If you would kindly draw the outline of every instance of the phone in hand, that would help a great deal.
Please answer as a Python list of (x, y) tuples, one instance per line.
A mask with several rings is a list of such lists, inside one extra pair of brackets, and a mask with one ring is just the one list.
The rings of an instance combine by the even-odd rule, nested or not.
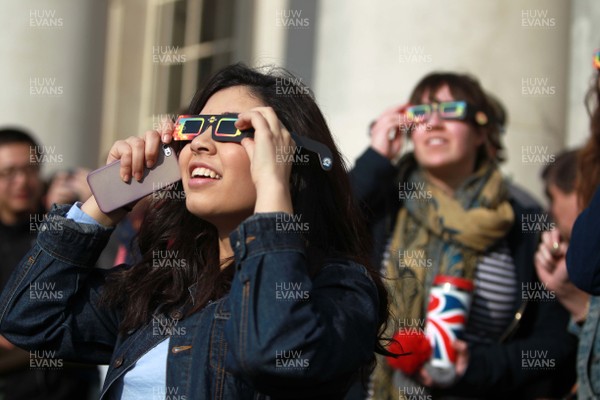
[(88, 175), (87, 180), (91, 190), (101, 211), (105, 213), (108, 213), (124, 206), (176, 182), (181, 179), (181, 176), (175, 151), (169, 145), (163, 145), (159, 154), (157, 161), (152, 168), (145, 168), (143, 176), (140, 182), (133, 178), (128, 182), (124, 182), (120, 176), (120, 161), (116, 161), (112, 163), (93, 171)]

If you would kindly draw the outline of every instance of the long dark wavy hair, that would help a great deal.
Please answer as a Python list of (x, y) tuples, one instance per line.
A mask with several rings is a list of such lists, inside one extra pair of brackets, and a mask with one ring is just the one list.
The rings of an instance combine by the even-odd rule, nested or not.
[(588, 140), (578, 155), (576, 189), (578, 197), (579, 208), (582, 210), (588, 206), (597, 188), (600, 184), (600, 71), (598, 71), (593, 80), (585, 99), (586, 108), (590, 117), (590, 128), (591, 134)]
[[(204, 88), (197, 92), (189, 108), (189, 114), (198, 114), (213, 94), (228, 87), (245, 86), (253, 96), (272, 108), (287, 129), (301, 136), (305, 136), (321, 142), (331, 149), (333, 156), (333, 168), (329, 171), (322, 170), (316, 157), (310, 156), (308, 164), (293, 165), (290, 180), (290, 188), (294, 210), (310, 228), (305, 236), (308, 243), (307, 249), (313, 276), (319, 271), (325, 258), (333, 255), (342, 256), (357, 261), (366, 267), (377, 288), (379, 296), (379, 330), (375, 342), (375, 351), (386, 354), (380, 339), (388, 317), (388, 297), (379, 273), (369, 263), (370, 242), (359, 210), (353, 199), (345, 163), (339, 152), (321, 112), (315, 102), (312, 93), (296, 78), (285, 70), (272, 68), (263, 72), (252, 69), (242, 64), (236, 64), (224, 68), (210, 79)], [(177, 196), (165, 196), (157, 200), (152, 200), (138, 236), (139, 246), (142, 254), (141, 261), (131, 268), (115, 271), (107, 281), (103, 298), (105, 304), (122, 310), (121, 331), (125, 332), (148, 323), (157, 307), (161, 305), (161, 313), (172, 311), (190, 300), (190, 286), (196, 285), (192, 313), (201, 309), (211, 300), (219, 299), (228, 293), (234, 272), (231, 266), (221, 269), (223, 261), (219, 259), (218, 235), (214, 226), (190, 213), (182, 202), (171, 200)], [(173, 251), (179, 259), (185, 259), (186, 268), (152, 268), (155, 251)], [(183, 187), (180, 182), (166, 191), (181, 193)], [(175, 142), (176, 152), (181, 151), (185, 143)]]

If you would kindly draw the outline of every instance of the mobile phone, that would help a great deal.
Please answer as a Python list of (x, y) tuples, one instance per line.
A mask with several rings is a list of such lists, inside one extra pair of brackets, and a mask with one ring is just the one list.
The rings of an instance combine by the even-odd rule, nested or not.
[(140, 182), (133, 178), (128, 182), (124, 182), (121, 178), (119, 173), (120, 169), (120, 161), (116, 161), (112, 163), (93, 171), (88, 175), (87, 180), (91, 190), (101, 211), (107, 213), (115, 210), (152, 193), (158, 190), (163, 189), (181, 179), (181, 176), (175, 151), (169, 145), (163, 145), (155, 165), (151, 168), (145, 168), (143, 177)]

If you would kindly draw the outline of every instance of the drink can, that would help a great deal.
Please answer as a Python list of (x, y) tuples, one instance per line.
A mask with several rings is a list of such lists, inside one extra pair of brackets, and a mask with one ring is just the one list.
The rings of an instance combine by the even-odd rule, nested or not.
[(460, 277), (444, 275), (437, 275), (434, 279), (430, 292), (425, 329), (425, 333), (433, 349), (431, 358), (424, 367), (435, 382), (440, 385), (451, 384), (456, 376), (455, 366), (456, 358), (456, 353), (454, 349), (454, 343), (457, 339), (461, 339), (465, 328), (474, 286), (472, 280)]

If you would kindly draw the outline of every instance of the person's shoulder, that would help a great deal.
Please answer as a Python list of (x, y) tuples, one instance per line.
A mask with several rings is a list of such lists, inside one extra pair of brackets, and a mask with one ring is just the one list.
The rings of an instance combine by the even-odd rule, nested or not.
[(354, 274), (366, 276), (370, 279), (370, 274), (365, 265), (346, 256), (339, 255), (335, 256), (327, 257), (324, 261), (319, 273), (333, 274), (340, 273), (353, 275)]
[(508, 189), (509, 199), (515, 211), (520, 213), (533, 211), (540, 212), (544, 209), (543, 208), (539, 201), (530, 193), (525, 189), (519, 185), (514, 182), (508, 182), (507, 185)]

